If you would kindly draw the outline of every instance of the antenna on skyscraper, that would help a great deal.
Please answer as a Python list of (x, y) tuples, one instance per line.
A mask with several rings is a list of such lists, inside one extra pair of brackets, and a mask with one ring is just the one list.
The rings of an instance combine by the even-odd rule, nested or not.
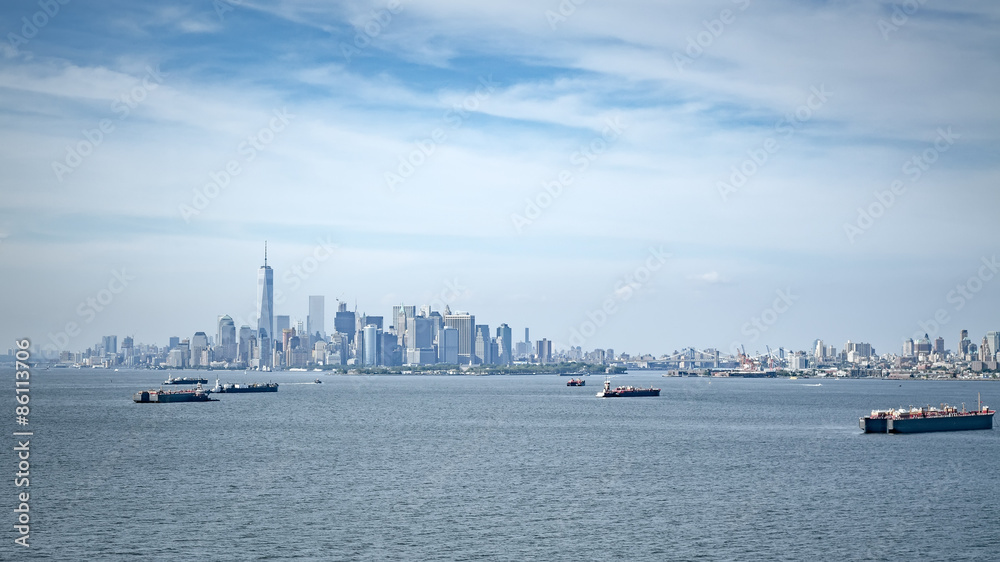
[(265, 250), (264, 255), (265, 259), (264, 262), (265, 267), (267, 264), (267, 243), (265, 239), (265, 246), (264, 250)]

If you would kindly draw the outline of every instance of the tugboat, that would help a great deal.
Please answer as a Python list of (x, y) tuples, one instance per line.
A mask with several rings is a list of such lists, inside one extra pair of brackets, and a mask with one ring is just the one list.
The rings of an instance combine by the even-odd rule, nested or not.
[(629, 397), (652, 396), (659, 396), (660, 389), (651, 387), (647, 388), (640, 388), (629, 386), (619, 386), (614, 389), (610, 388), (610, 379), (606, 379), (603, 390), (595, 395), (602, 398), (611, 397)]
[(571, 387), (576, 386), (585, 386), (586, 382), (585, 380), (581, 378), (582, 379), (571, 379), (567, 381), (566, 385)]
[(873, 410), (870, 415), (859, 419), (860, 428), (866, 433), (914, 433), (984, 429), (992, 429), (995, 410), (990, 410), (988, 406), (982, 406), (980, 400), (977, 411), (966, 412), (963, 404), (962, 412), (953, 406), (943, 405), (940, 409), (932, 407), (882, 410)]

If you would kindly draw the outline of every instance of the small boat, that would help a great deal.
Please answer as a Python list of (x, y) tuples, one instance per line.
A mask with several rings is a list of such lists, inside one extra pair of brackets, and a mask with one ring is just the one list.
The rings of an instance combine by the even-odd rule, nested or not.
[(319, 379), (315, 379), (315, 384), (320, 384), (323, 382)]
[(586, 382), (585, 380), (581, 378), (582, 379), (571, 379), (565, 384), (568, 386), (585, 386)]

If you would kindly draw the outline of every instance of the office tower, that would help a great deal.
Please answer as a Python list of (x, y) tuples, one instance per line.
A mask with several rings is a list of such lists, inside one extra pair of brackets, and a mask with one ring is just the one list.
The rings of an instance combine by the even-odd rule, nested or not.
[(194, 334), (190, 341), (190, 365), (195, 367), (198, 366), (208, 366), (207, 350), (209, 345), (206, 332), (200, 331)]
[(361, 330), (362, 338), (361, 344), (362, 348), (361, 354), (362, 360), (362, 364), (367, 367), (379, 365), (379, 341), (381, 338), (381, 332), (375, 325), (368, 325)]
[(934, 353), (941, 354), (945, 354), (945, 345), (944, 338), (939, 336), (934, 343)]
[(247, 325), (241, 325), (239, 332), (236, 356), (238, 360), (248, 366), (252, 356), (252, 349), (255, 345), (255, 340), (252, 328)]
[(904, 340), (902, 352), (902, 357), (912, 357), (914, 354), (914, 342), (912, 338), (908, 338), (907, 340)]
[(821, 359), (825, 358), (826, 353), (826, 349), (823, 340), (816, 340), (814, 355), (817, 359)]
[[(531, 341), (529, 337), (529, 328), (525, 327), (525, 334), (524, 343), (526, 344), (526, 348), (530, 349), (531, 345)], [(530, 354), (530, 351), (527, 353)]]
[(355, 333), (357, 329), (355, 312), (346, 311), (346, 303), (339, 303), (337, 312), (335, 316), (334, 325), (335, 331), (345, 335), (347, 338), (347, 344), (353, 344), (355, 340)]
[(922, 355), (927, 356), (931, 355), (932, 349), (932, 345), (929, 338), (929, 334), (925, 334), (923, 338), (922, 338), (914, 344), (914, 353), (918, 356)]
[(275, 317), (275, 334), (280, 335), (283, 331), (283, 330), (291, 328), (290, 317), (287, 315), (279, 315)]
[(275, 331), (273, 309), (273, 271), (267, 264), (267, 254), (265, 241), (264, 265), (258, 269), (257, 290), (256, 294), (257, 314), (258, 346), (262, 349), (260, 356), (261, 361), (260, 366), (271, 367), (271, 352)]
[(230, 316), (226, 315), (219, 318), (216, 340), (216, 344), (221, 351), (221, 357), (215, 357), (219, 360), (230, 361), (235, 359), (237, 350), (236, 329), (233, 319)]
[(498, 347), (498, 352), (499, 356), (497, 362), (502, 365), (510, 365), (512, 362), (512, 330), (505, 322), (496, 329), (496, 336)]
[(412, 345), (410, 349), (431, 349), (433, 344), (434, 327), (432, 319), (427, 317), (417, 317), (412, 319), (413, 325), (411, 332)]
[(399, 337), (399, 345), (405, 349), (414, 348), (412, 339), (413, 320), (416, 316), (416, 306), (398, 305), (393, 307), (393, 324)]
[(459, 330), (453, 327), (446, 326), (442, 329), (439, 347), (439, 362), (447, 364), (459, 364)]
[(380, 364), (386, 366), (398, 366), (403, 364), (401, 347), (398, 344), (398, 339), (397, 335), (379, 330), (380, 337), (379, 338), (378, 352)]
[(979, 349), (979, 360), (984, 362), (993, 360), (993, 353), (990, 342), (986, 336), (983, 337), (982, 343)]
[(545, 364), (551, 362), (552, 342), (544, 338), (537, 341), (536, 349), (536, 353), (539, 363)]
[(968, 338), (968, 330), (963, 329), (960, 333), (960, 337), (958, 349), (958, 353), (961, 355), (969, 354), (969, 345), (971, 342)]
[(608, 348), (606, 351), (606, 358), (607, 362), (611, 363), (614, 362), (615, 358), (614, 350), (612, 348)]
[(492, 339), (490, 334), (488, 325), (475, 325), (476, 334), (475, 341), (475, 356), (474, 363), (479, 364), (492, 364), (491, 345)]
[(169, 337), (168, 344), (168, 350), (176, 348), (179, 344), (181, 338), (174, 336), (173, 337)]
[(465, 364), (470, 364), (474, 358), (475, 335), (474, 329), (475, 323), (475, 317), (465, 312), (458, 311), (454, 314), (445, 315), (444, 320), (445, 326), (458, 329), (458, 363)]
[(987, 333), (985, 337), (988, 343), (991, 354), (986, 360), (991, 361), (995, 360), (994, 356), (1000, 349), (1000, 332), (996, 331), (992, 331)]
[(325, 297), (321, 295), (319, 296), (309, 296), (309, 310), (307, 318), (307, 331), (310, 341), (318, 341), (324, 339), (326, 335), (324, 319), (325, 317)]
[(372, 316), (364, 314), (358, 315), (358, 326), (362, 329), (366, 326), (370, 325), (374, 325), (380, 330), (385, 330), (384, 324), (384, 320), (382, 316)]
[(103, 354), (112, 355), (117, 353), (117, 335), (112, 335), (110, 336), (102, 336), (102, 348)]

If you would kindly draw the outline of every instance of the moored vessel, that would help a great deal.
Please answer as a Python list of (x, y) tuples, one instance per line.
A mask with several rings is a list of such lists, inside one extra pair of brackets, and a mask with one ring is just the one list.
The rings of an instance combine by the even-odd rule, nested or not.
[(175, 385), (198, 384), (207, 384), (208, 380), (203, 378), (193, 377), (181, 377), (175, 378), (168, 374), (168, 378), (162, 384), (169, 385)]
[(218, 393), (249, 393), (272, 392), (277, 392), (278, 388), (278, 383), (267, 383), (233, 384), (229, 383), (220, 385), (217, 378), (216, 384), (212, 391)]
[(606, 379), (603, 390), (595, 395), (602, 398), (609, 397), (630, 397), (653, 396), (659, 396), (660, 389), (651, 387), (647, 388), (641, 388), (629, 386), (619, 386), (613, 389), (610, 386), (610, 379)]
[(582, 379), (571, 379), (565, 384), (568, 386), (585, 386), (586, 382), (585, 380), (581, 378)]
[(859, 426), (866, 433), (914, 433), (987, 429), (992, 429), (994, 412), (980, 403), (975, 411), (965, 411), (964, 406), (960, 412), (956, 407), (944, 405), (939, 408), (930, 407), (882, 410), (873, 410), (870, 415), (859, 418)]
[(169, 390), (157, 389), (141, 391), (134, 394), (132, 399), (137, 403), (156, 403), (179, 402), (199, 402), (216, 401), (210, 398), (211, 391), (203, 388), (199, 385), (195, 389), (176, 390)]

